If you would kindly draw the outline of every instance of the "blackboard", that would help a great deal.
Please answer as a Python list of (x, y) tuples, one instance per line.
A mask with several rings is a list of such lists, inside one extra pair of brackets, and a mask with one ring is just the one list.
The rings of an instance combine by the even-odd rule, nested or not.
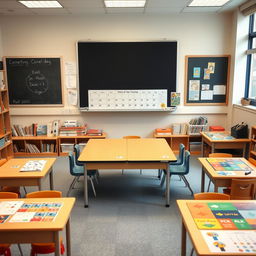
[(61, 68), (61, 58), (49, 57), (5, 57), (4, 61), (7, 78), (7, 82), (9, 93), (9, 99), (10, 105), (24, 106), (25, 105), (58, 105), (62, 104), (62, 91)]
[[(89, 90), (160, 90), (164, 89), (168, 90), (168, 99), (170, 99), (170, 93), (176, 91), (177, 49), (177, 42), (78, 42), (77, 46), (79, 78), (79, 100), (81, 109), (88, 108), (89, 104), (88, 94)], [(168, 108), (170, 105), (170, 100), (168, 100)]]
[(219, 56), (186, 56), (185, 63), (185, 95), (184, 99), (185, 101), (185, 105), (228, 105), (229, 79), (230, 55), (221, 55)]

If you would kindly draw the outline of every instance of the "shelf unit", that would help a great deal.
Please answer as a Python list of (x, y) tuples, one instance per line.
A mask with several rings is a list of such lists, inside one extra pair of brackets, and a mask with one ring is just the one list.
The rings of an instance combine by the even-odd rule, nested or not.
[(251, 131), (251, 139), (250, 148), (249, 157), (255, 160), (256, 160), (256, 126), (252, 126)]
[(9, 106), (8, 93), (6, 79), (6, 75), (5, 70), (0, 70), (1, 76), (3, 80), (4, 81), (0, 81), (1, 85), (0, 86), (0, 134), (0, 166), (6, 162), (8, 160), (13, 157), (13, 150), (12, 137), (10, 119)]
[[(22, 137), (18, 136), (19, 137), (13, 137), (14, 156), (17, 157), (25, 157), (32, 156), (39, 157), (48, 156), (46, 157), (54, 156), (58, 156), (58, 149), (59, 149), (58, 145), (58, 141), (57, 137), (37, 136), (26, 136)], [(28, 152), (35, 147), (37, 148), (39, 152)], [(30, 146), (30, 145), (34, 145), (35, 146)]]
[(106, 133), (101, 134), (103, 135), (97, 136), (87, 136), (89, 135), (81, 136), (58, 136), (59, 156), (65, 156), (69, 154), (66, 152), (62, 152), (62, 145), (64, 144), (68, 144), (72, 145), (71, 147), (76, 144), (85, 143), (87, 143), (89, 139), (105, 139), (106, 137)]

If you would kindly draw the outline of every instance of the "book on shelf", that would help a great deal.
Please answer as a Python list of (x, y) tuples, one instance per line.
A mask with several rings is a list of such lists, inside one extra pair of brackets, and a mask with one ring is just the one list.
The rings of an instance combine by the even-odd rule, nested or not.
[(47, 125), (38, 125), (36, 131), (36, 135), (38, 136), (47, 135)]
[(85, 135), (87, 130), (87, 126), (86, 125), (84, 126), (75, 126), (71, 127), (61, 126), (59, 130), (59, 135), (62, 136), (83, 136)]
[(173, 135), (179, 135), (181, 131), (181, 124), (179, 123), (173, 123), (172, 126)]
[(102, 129), (88, 129), (86, 133), (86, 135), (91, 136), (101, 136), (103, 133)]

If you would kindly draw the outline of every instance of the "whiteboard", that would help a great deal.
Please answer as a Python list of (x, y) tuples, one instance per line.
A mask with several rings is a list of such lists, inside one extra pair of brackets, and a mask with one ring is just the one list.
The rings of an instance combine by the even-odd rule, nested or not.
[(167, 96), (168, 90), (164, 89), (165, 90), (88, 90), (89, 110), (163, 110), (167, 108)]

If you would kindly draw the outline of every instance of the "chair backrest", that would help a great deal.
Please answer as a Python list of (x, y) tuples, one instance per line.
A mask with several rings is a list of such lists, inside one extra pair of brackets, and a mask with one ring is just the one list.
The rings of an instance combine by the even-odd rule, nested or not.
[(197, 200), (230, 200), (230, 195), (219, 193), (196, 193), (198, 194), (194, 194), (194, 199)]
[(231, 186), (230, 198), (233, 200), (252, 200), (255, 198), (256, 188), (256, 179), (232, 179)]
[(83, 163), (79, 162), (78, 159), (80, 155), (80, 148), (79, 144), (75, 144), (74, 149), (75, 155), (75, 159), (74, 157), (76, 165), (81, 166), (83, 166)]
[(180, 143), (179, 148), (179, 156), (177, 161), (176, 164), (182, 164), (184, 160), (185, 147), (184, 144)]
[(18, 194), (13, 192), (0, 192), (0, 199), (16, 198), (18, 198)]
[(256, 159), (250, 158), (249, 157), (248, 161), (255, 166), (256, 166)]
[(62, 197), (62, 192), (60, 191), (35, 191), (37, 192), (33, 192), (26, 194), (27, 199), (28, 198), (58, 198)]
[(226, 153), (210, 153), (209, 156), (210, 158), (219, 157), (232, 158), (232, 154)]
[(183, 167), (184, 165), (184, 174), (185, 174), (189, 173), (190, 165), (190, 152), (186, 150), (185, 153), (185, 157)]
[(138, 139), (142, 137), (139, 136), (123, 136), (123, 139)]

